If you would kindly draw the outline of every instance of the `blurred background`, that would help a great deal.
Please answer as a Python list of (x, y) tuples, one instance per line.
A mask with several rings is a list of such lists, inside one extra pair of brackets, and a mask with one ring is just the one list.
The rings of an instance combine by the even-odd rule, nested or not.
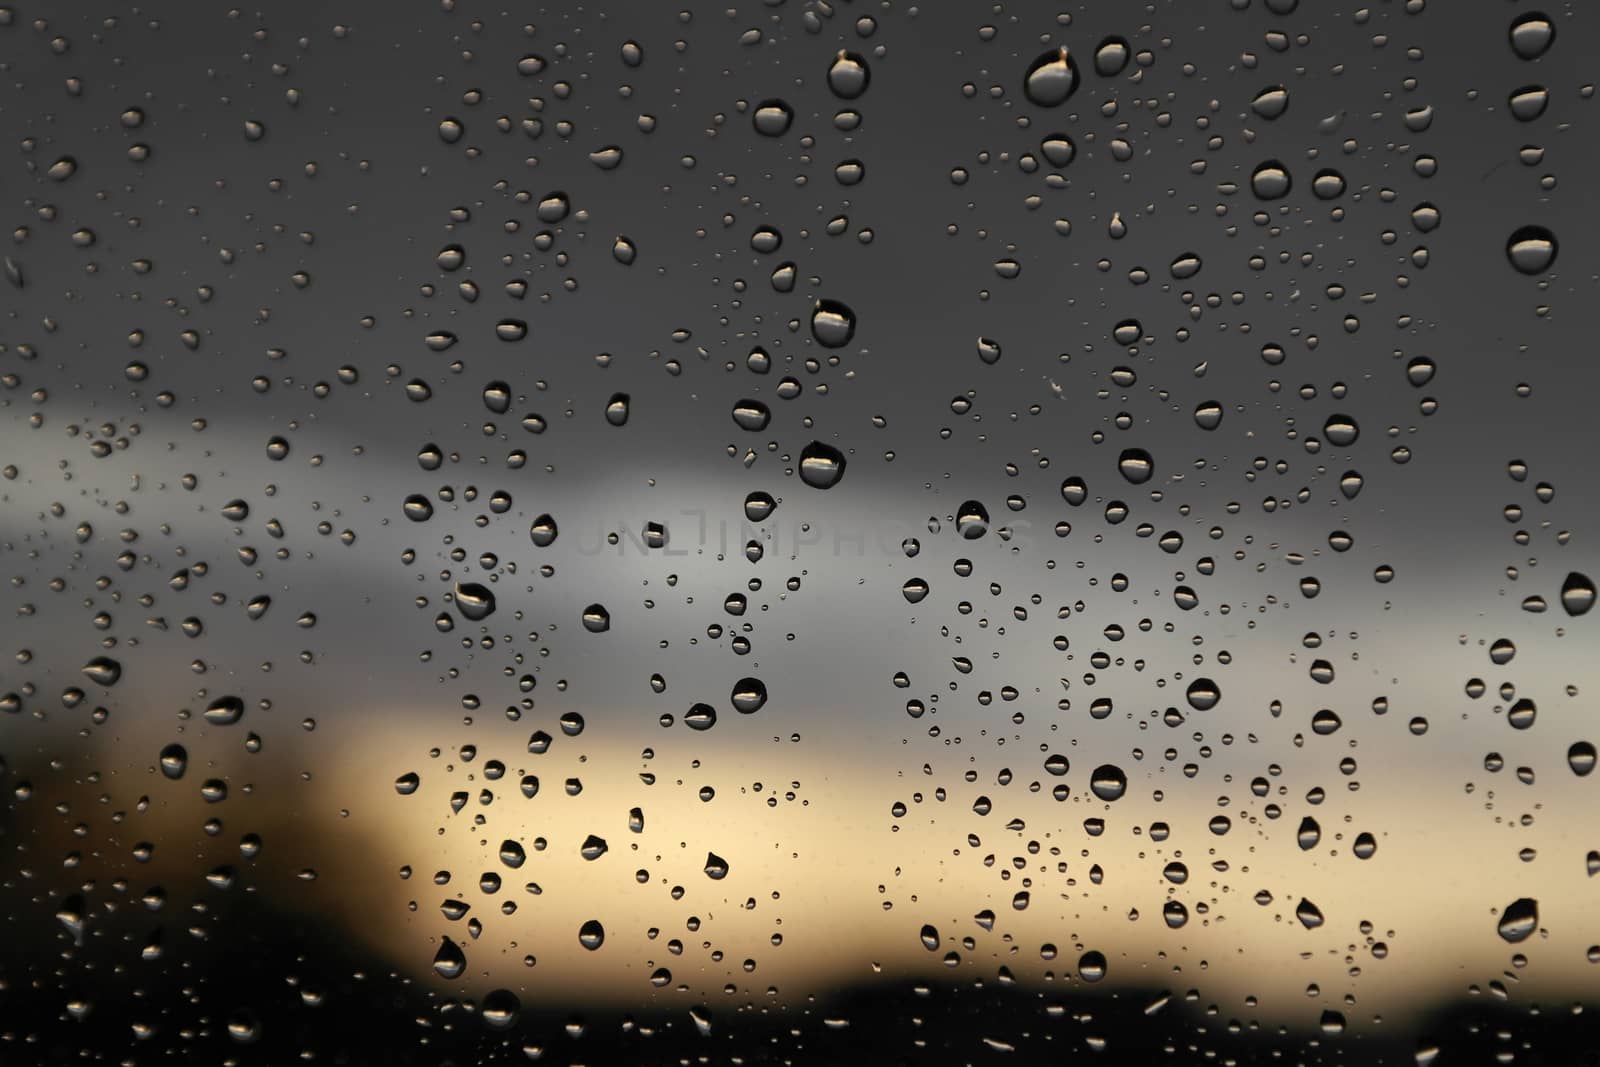
[(365, 2), (0, 8), (0, 180), (11, 228), (0, 295), (0, 555), (6, 576), (0, 690), (0, 1062), (965, 1063), (999, 1062), (1592, 1063), (1600, 976), (1600, 835), (1595, 829), (1593, 465), (1597, 371), (1583, 301), (1595, 292), (1594, 12), (1576, 4), (1261, 1), (1035, 6), (795, 3), (497, 8), (450, 0), (406, 9)]

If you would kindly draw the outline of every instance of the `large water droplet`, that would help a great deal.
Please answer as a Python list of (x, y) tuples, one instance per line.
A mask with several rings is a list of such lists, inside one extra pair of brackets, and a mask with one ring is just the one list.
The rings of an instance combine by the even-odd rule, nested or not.
[(1146, 450), (1135, 448), (1124, 449), (1119, 458), (1118, 470), (1130, 484), (1143, 484), (1153, 476), (1153, 458)]
[(775, 499), (769, 494), (762, 491), (755, 491), (748, 494), (744, 503), (744, 513), (748, 521), (755, 523), (762, 522), (772, 514), (777, 505)]
[(454, 593), (456, 606), (461, 615), (469, 621), (481, 621), (493, 613), (496, 606), (495, 594), (485, 586), (479, 583), (456, 583)]
[(1593, 606), (1596, 599), (1596, 588), (1592, 580), (1582, 573), (1574, 571), (1569, 573), (1563, 583), (1560, 596), (1561, 604), (1569, 616), (1577, 617), (1586, 614)]
[(450, 980), (457, 978), (464, 972), (466, 965), (466, 958), (460, 947), (448, 938), (443, 938), (433, 961), (433, 970), (443, 978)]
[(1574, 742), (1568, 749), (1567, 758), (1570, 768), (1574, 774), (1580, 777), (1585, 777), (1594, 771), (1597, 760), (1597, 749), (1593, 743), (1586, 741)]
[(160, 754), (159, 763), (162, 774), (170, 780), (177, 780), (182, 778), (186, 771), (188, 762), (188, 753), (182, 744), (172, 743), (163, 748)]
[(1056, 107), (1064, 103), (1076, 90), (1080, 81), (1077, 63), (1066, 47), (1062, 46), (1043, 52), (1027, 68), (1024, 80), (1024, 95), (1032, 103), (1041, 107)]
[(811, 329), (813, 336), (822, 347), (833, 349), (844, 347), (853, 337), (856, 327), (855, 313), (846, 305), (836, 300), (820, 299), (814, 305), (811, 321)]
[(498, 989), (490, 992), (484, 997), (479, 1013), (485, 1024), (492, 1030), (504, 1030), (510, 1028), (516, 1021), (520, 1013), (521, 1005), (519, 998), (509, 989)]
[(770, 421), (771, 412), (767, 405), (760, 401), (752, 399), (741, 399), (733, 406), (732, 419), (740, 429), (752, 432), (758, 432), (766, 428)]
[(1513, 267), (1522, 274), (1532, 275), (1542, 273), (1553, 265), (1559, 250), (1559, 244), (1554, 234), (1547, 228), (1535, 225), (1519, 227), (1506, 241), (1506, 254)]
[(619, 392), (612, 395), (605, 409), (605, 417), (607, 422), (614, 427), (620, 427), (625, 425), (629, 419), (631, 398), (628, 394)]
[(1104, 801), (1114, 801), (1122, 797), (1126, 791), (1127, 779), (1121, 768), (1107, 763), (1096, 768), (1091, 778), (1091, 790), (1095, 796)]
[(760, 103), (754, 110), (752, 120), (755, 132), (768, 137), (778, 137), (787, 132), (793, 122), (794, 112), (791, 106), (781, 99), (769, 99)]
[(1548, 16), (1541, 12), (1534, 11), (1525, 13), (1515, 18), (1510, 25), (1508, 33), (1510, 45), (1514, 53), (1523, 60), (1533, 60), (1543, 55), (1552, 46), (1556, 33), (1555, 26)]
[(801, 450), (799, 465), (799, 476), (805, 484), (814, 488), (825, 490), (837, 484), (843, 476), (846, 465), (845, 456), (838, 449), (819, 441), (813, 441)]
[(958, 533), (963, 539), (972, 540), (980, 538), (989, 530), (989, 514), (981, 501), (969, 500), (962, 504), (957, 513), (956, 521)]
[(214, 725), (229, 725), (239, 722), (246, 708), (242, 700), (236, 696), (222, 696), (211, 702), (203, 712), (203, 719)]
[(1093, 63), (1096, 73), (1103, 77), (1112, 77), (1121, 73), (1127, 66), (1131, 56), (1131, 49), (1128, 42), (1120, 36), (1107, 36), (1096, 48), (1093, 55)]
[(746, 677), (739, 680), (734, 686), (731, 693), (731, 701), (736, 710), (743, 714), (751, 714), (761, 709), (768, 700), (767, 686), (759, 679), (752, 677)]
[(88, 661), (82, 668), (82, 673), (92, 681), (100, 686), (109, 688), (117, 684), (123, 674), (123, 668), (117, 660), (103, 656), (97, 656)]
[(1536, 930), (1538, 923), (1538, 905), (1535, 899), (1526, 897), (1517, 899), (1505, 907), (1497, 924), (1497, 931), (1500, 937), (1510, 943), (1517, 943), (1526, 939)]
[(856, 53), (841, 50), (836, 55), (827, 72), (827, 84), (836, 97), (848, 100), (861, 96), (867, 89), (870, 82), (870, 70), (865, 59)]
[(1273, 85), (1265, 88), (1258, 93), (1250, 105), (1257, 116), (1269, 120), (1275, 120), (1285, 112), (1289, 104), (1289, 94), (1286, 88), (1281, 85)]
[(1256, 167), (1251, 176), (1251, 190), (1257, 198), (1264, 201), (1281, 199), (1289, 193), (1292, 187), (1292, 178), (1286, 167), (1276, 159), (1263, 162)]

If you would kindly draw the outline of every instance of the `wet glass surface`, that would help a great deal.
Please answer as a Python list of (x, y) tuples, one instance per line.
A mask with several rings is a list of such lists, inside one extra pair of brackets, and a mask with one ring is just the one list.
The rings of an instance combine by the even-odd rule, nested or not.
[(11, 5), (0, 9), (0, 184), (10, 229), (0, 290), (0, 1063), (1584, 1064), (1600, 1062), (1600, 830), (1597, 825), (1595, 390), (1597, 11), (1580, 4), (1224, 0), (1040, 6), (763, 1), (737, 7), (361, 3)]

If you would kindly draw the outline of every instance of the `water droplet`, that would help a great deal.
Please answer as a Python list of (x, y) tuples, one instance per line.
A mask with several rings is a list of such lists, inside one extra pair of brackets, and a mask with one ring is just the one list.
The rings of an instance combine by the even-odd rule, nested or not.
[(836, 55), (827, 73), (827, 83), (834, 95), (842, 99), (851, 100), (858, 98), (866, 91), (870, 82), (870, 69), (865, 59), (858, 54), (841, 50)]
[(741, 429), (751, 432), (758, 432), (765, 429), (770, 422), (771, 412), (767, 405), (755, 399), (742, 399), (735, 404), (732, 413), (733, 420)]
[(546, 223), (555, 223), (564, 220), (570, 212), (571, 208), (570, 197), (563, 191), (553, 191), (541, 198), (536, 207), (535, 213), (539, 221)]
[(1058, 169), (1063, 168), (1071, 163), (1076, 153), (1075, 141), (1066, 133), (1051, 133), (1041, 140), (1040, 150), (1046, 161), (1053, 167)]
[(1346, 189), (1346, 181), (1340, 173), (1331, 169), (1318, 170), (1312, 181), (1312, 189), (1314, 196), (1321, 200), (1331, 200), (1340, 197)]
[(1579, 741), (1574, 743), (1568, 748), (1567, 757), (1570, 768), (1575, 775), (1582, 777), (1589, 775), (1595, 768), (1597, 760), (1597, 752), (1596, 747), (1593, 743), (1586, 741)]
[(778, 504), (771, 495), (762, 491), (755, 491), (748, 494), (744, 502), (744, 513), (748, 521), (755, 523), (762, 522), (772, 514)]
[(1024, 95), (1032, 103), (1041, 107), (1058, 107), (1071, 97), (1077, 88), (1080, 80), (1076, 61), (1065, 46), (1061, 46), (1042, 53), (1027, 68), (1024, 79)]
[(1259, 92), (1253, 100), (1251, 106), (1257, 116), (1267, 120), (1276, 120), (1285, 112), (1289, 104), (1289, 92), (1281, 85), (1273, 85), (1265, 88)]
[(716, 725), (717, 715), (715, 708), (705, 702), (697, 702), (691, 706), (684, 716), (685, 725), (693, 730), (700, 731), (710, 730)]
[(1514, 90), (1508, 97), (1508, 106), (1514, 118), (1522, 122), (1530, 122), (1540, 118), (1547, 108), (1549, 101), (1549, 91), (1542, 86), (1529, 85)]
[(1521, 698), (1514, 703), (1507, 713), (1507, 720), (1512, 727), (1519, 730), (1525, 730), (1531, 728), (1537, 718), (1537, 709), (1534, 701), (1528, 698)]
[(1224, 409), (1218, 401), (1204, 401), (1194, 409), (1194, 419), (1197, 426), (1204, 430), (1210, 431), (1217, 429), (1220, 425), (1224, 415)]
[(409, 796), (417, 792), (420, 786), (420, 776), (414, 772), (409, 772), (398, 777), (395, 781), (395, 789), (398, 795)]
[(846, 465), (846, 458), (838, 449), (819, 441), (813, 441), (801, 450), (799, 465), (799, 474), (802, 481), (810, 487), (825, 490), (837, 484), (843, 476)]
[(495, 595), (490, 589), (479, 583), (455, 583), (454, 592), (456, 606), (461, 615), (469, 621), (482, 621), (494, 612), (496, 605)]
[(1095, 796), (1104, 801), (1115, 801), (1124, 795), (1127, 785), (1127, 778), (1121, 768), (1107, 763), (1096, 768), (1091, 778), (1091, 790)]
[(981, 361), (985, 364), (992, 365), (998, 362), (1001, 357), (1002, 351), (999, 343), (988, 338), (980, 337), (977, 341), (977, 350)]
[(913, 577), (905, 582), (902, 587), (902, 593), (905, 600), (912, 604), (920, 603), (929, 594), (929, 585), (925, 579), (918, 577)]
[(588, 632), (595, 633), (607, 632), (610, 627), (610, 616), (606, 608), (597, 603), (585, 608), (582, 614), (582, 622), (584, 627)]
[(854, 312), (842, 302), (828, 299), (819, 299), (814, 306), (811, 319), (811, 330), (814, 338), (823, 347), (833, 349), (845, 347), (853, 338), (856, 327), (856, 318)]
[(581, 925), (578, 936), (579, 942), (583, 948), (592, 951), (599, 949), (604, 944), (605, 932), (600, 920), (592, 919)]
[(1346, 447), (1353, 444), (1359, 436), (1359, 426), (1351, 416), (1340, 413), (1329, 416), (1324, 425), (1323, 431), (1329, 442), (1337, 447)]
[(1324, 924), (1324, 916), (1316, 905), (1307, 899), (1302, 898), (1297, 905), (1295, 913), (1297, 919), (1307, 929), (1314, 929)]
[(1526, 897), (1517, 899), (1505, 907), (1497, 924), (1497, 931), (1500, 937), (1510, 943), (1518, 943), (1528, 938), (1536, 930), (1538, 923), (1538, 905), (1535, 899)]
[(739, 680), (733, 687), (730, 699), (736, 710), (742, 714), (751, 714), (761, 709), (768, 700), (767, 686), (759, 679), (752, 677), (746, 677)]
[(1546, 14), (1534, 11), (1525, 13), (1515, 18), (1510, 25), (1508, 34), (1511, 47), (1514, 53), (1523, 60), (1533, 60), (1543, 55), (1552, 46), (1556, 33), (1555, 26)]
[(123, 668), (117, 660), (103, 656), (97, 656), (88, 661), (82, 668), (82, 673), (97, 685), (108, 688), (116, 685), (122, 676)]
[(630, 407), (631, 399), (629, 394), (619, 392), (612, 395), (605, 408), (605, 417), (607, 422), (614, 427), (621, 427), (627, 423), (630, 413)]
[(557, 523), (550, 514), (542, 514), (532, 521), (530, 528), (530, 538), (533, 544), (538, 547), (549, 547), (556, 539), (558, 534)]
[(460, 947), (448, 938), (443, 938), (433, 961), (433, 968), (443, 979), (452, 980), (458, 978), (466, 969), (466, 958)]
[(1129, 448), (1122, 451), (1118, 461), (1118, 469), (1122, 476), (1131, 484), (1137, 485), (1147, 482), (1153, 475), (1153, 458), (1145, 449)]
[(794, 112), (791, 106), (781, 99), (770, 99), (764, 101), (757, 106), (753, 114), (753, 125), (757, 133), (767, 137), (779, 137), (788, 131), (794, 118)]
[(244, 702), (239, 697), (230, 695), (217, 698), (208, 705), (202, 714), (205, 721), (214, 725), (231, 725), (240, 721), (245, 710)]
[(1096, 47), (1093, 57), (1093, 64), (1097, 74), (1103, 77), (1112, 77), (1120, 74), (1126, 68), (1131, 56), (1130, 46), (1124, 38), (1117, 36), (1108, 36)]
[(186, 771), (188, 763), (188, 753), (182, 744), (172, 743), (162, 749), (159, 759), (160, 770), (165, 777), (170, 780), (177, 780), (182, 778)]
[(1281, 199), (1289, 193), (1292, 187), (1292, 178), (1286, 167), (1276, 159), (1263, 162), (1256, 167), (1251, 176), (1251, 190), (1257, 198), (1264, 201)]
[(986, 509), (978, 500), (968, 500), (962, 504), (958, 511), (956, 520), (958, 533), (963, 539), (972, 540), (980, 538), (989, 530), (989, 515)]
[(1212, 679), (1201, 677), (1192, 681), (1186, 689), (1186, 698), (1191, 707), (1200, 711), (1210, 710), (1220, 701), (1221, 695), (1220, 688)]
[(1593, 607), (1596, 597), (1596, 588), (1593, 582), (1584, 574), (1575, 571), (1569, 573), (1563, 583), (1560, 596), (1561, 604), (1569, 616), (1576, 617), (1584, 615)]
[(728, 874), (729, 866), (727, 861), (713, 853), (708, 851), (704, 867), (704, 873), (713, 880), (721, 880)]
[(1083, 981), (1091, 983), (1097, 982), (1103, 979), (1107, 972), (1107, 962), (1105, 956), (1100, 952), (1092, 950), (1081, 955), (1078, 965), (1079, 974)]
[(923, 947), (929, 951), (937, 951), (940, 945), (940, 938), (936, 928), (930, 924), (925, 924), (919, 932), (919, 938)]
[(486, 1025), (493, 1030), (504, 1030), (509, 1028), (516, 1022), (521, 1010), (520, 999), (509, 989), (496, 989), (485, 995), (479, 1013)]

